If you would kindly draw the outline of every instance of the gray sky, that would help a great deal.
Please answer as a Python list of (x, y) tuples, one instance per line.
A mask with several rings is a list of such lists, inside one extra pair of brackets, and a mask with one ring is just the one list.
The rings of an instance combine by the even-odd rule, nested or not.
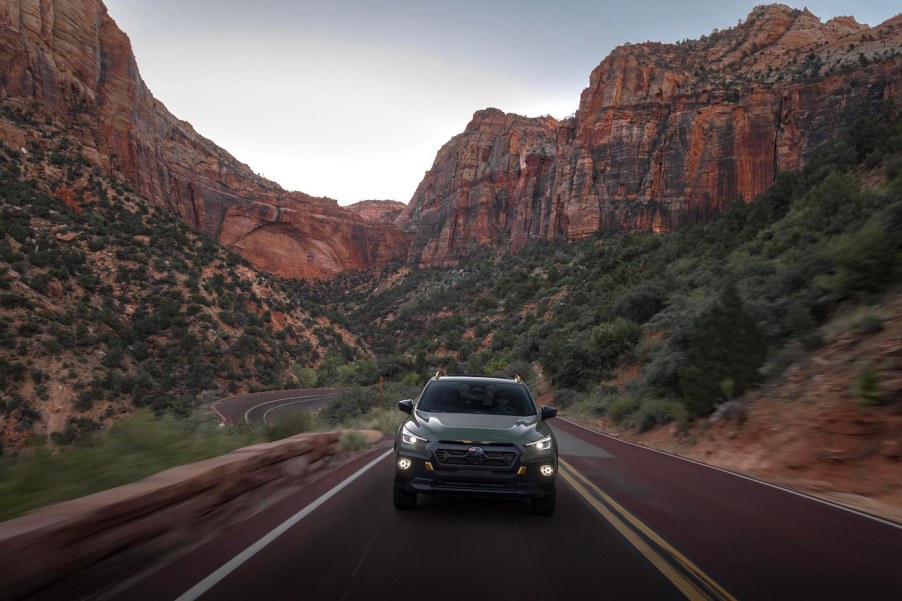
[[(263, 175), (289, 189), (337, 199), (342, 204), (378, 197), (408, 202), (441, 145), (464, 128), (475, 111), (490, 106), (529, 116), (549, 114), (559, 118), (574, 112), (593, 68), (618, 44), (651, 40), (667, 42), (696, 37), (743, 20), (755, 3), (730, 0), (634, 0), (630, 2), (549, 0), (254, 0), (105, 0), (111, 15), (131, 39), (142, 76), (154, 95), (179, 117)], [(823, 20), (849, 14), (873, 26), (899, 13), (899, 4), (885, 0), (809, 0), (788, 5), (808, 8)]]

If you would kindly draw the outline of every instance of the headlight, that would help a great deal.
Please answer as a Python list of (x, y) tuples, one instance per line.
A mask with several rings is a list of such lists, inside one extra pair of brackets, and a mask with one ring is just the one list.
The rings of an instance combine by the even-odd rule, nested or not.
[(552, 444), (552, 439), (550, 435), (529, 444), (525, 445), (535, 450), (547, 450), (551, 448)]
[(404, 426), (401, 433), (402, 442), (406, 444), (413, 445), (420, 443), (427, 443), (428, 441), (424, 438), (418, 436), (412, 433)]

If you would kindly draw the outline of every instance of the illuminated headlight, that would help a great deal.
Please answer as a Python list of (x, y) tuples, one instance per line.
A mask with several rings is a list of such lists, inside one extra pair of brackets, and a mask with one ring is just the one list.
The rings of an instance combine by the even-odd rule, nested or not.
[(552, 441), (551, 436), (547, 436), (535, 442), (529, 443), (526, 446), (535, 450), (546, 450), (550, 449), (552, 445)]
[(409, 469), (412, 463), (410, 459), (408, 458), (400, 458), (398, 461), (398, 467), (403, 470)]
[(402, 427), (401, 437), (404, 444), (414, 445), (418, 443), (424, 443), (429, 442), (424, 438), (420, 437), (410, 432), (406, 427)]
[(552, 476), (554, 469), (552, 465), (542, 465), (540, 468), (540, 472), (543, 476), (548, 477)]

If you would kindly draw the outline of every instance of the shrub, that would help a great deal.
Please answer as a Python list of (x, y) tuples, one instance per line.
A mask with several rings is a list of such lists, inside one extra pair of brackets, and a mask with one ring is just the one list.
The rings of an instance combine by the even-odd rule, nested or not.
[[(261, 437), (245, 427), (218, 428), (216, 420), (156, 418), (146, 412), (140, 412), (130, 419), (115, 424), (107, 436), (99, 432), (90, 437), (83, 431), (77, 435), (90, 438), (90, 444), (77, 444), (74, 449), (55, 455), (40, 448), (35, 454), (12, 459), (4, 465), (0, 482), (0, 521), (47, 504), (68, 500), (138, 480), (167, 468), (216, 456), (259, 441)], [(89, 420), (76, 420), (70, 429), (96, 429), (97, 424)]]
[(767, 349), (763, 334), (755, 321), (747, 312), (735, 286), (730, 283), (724, 289), (720, 297), (709, 312), (698, 319), (695, 325), (695, 331), (687, 352), (687, 364), (680, 373), (680, 390), (691, 413), (695, 416), (705, 415), (711, 412), (719, 401), (724, 400), (723, 382), (730, 380), (729, 392), (738, 395), (743, 394), (749, 386), (760, 381), (761, 375), (758, 371), (766, 357)]
[(613, 366), (618, 358), (635, 346), (640, 334), (640, 327), (634, 322), (621, 316), (612, 322), (603, 323), (593, 328), (591, 335), (591, 342), (597, 353), (598, 359), (601, 363), (607, 366)]
[(31, 308), (31, 302), (25, 297), (15, 293), (4, 293), (0, 295), (0, 307), (13, 309), (14, 308)]
[(884, 319), (880, 314), (870, 307), (866, 306), (859, 306), (833, 319), (822, 328), (823, 336), (827, 339), (832, 341), (839, 337), (851, 334), (857, 336), (873, 336), (884, 329)]
[(860, 368), (852, 386), (852, 391), (857, 401), (861, 404), (867, 406), (881, 406), (887, 397), (886, 393), (880, 388), (880, 375), (873, 363), (867, 363)]
[(659, 425), (676, 422), (682, 432), (689, 426), (689, 412), (683, 403), (674, 399), (645, 399), (639, 405), (638, 409), (629, 416), (628, 422), (636, 427), (640, 433)]
[(836, 267), (835, 273), (824, 280), (827, 288), (836, 299), (864, 296), (884, 288), (887, 282), (899, 275), (898, 256), (900, 244), (898, 232), (890, 232), (884, 223), (876, 219), (872, 219), (859, 230), (836, 238), (828, 246), (827, 254)]
[(33, 336), (42, 332), (42, 328), (38, 322), (30, 320), (20, 325), (18, 332), (19, 336), (29, 338)]
[(297, 434), (314, 430), (316, 426), (315, 420), (310, 413), (301, 409), (289, 409), (278, 413), (271, 424), (267, 424), (267, 438), (270, 440), (277, 440), (289, 437)]
[(772, 382), (782, 375), (789, 366), (803, 359), (806, 355), (805, 349), (802, 343), (798, 341), (791, 341), (772, 355), (766, 364), (762, 367), (761, 372), (766, 380)]
[(343, 450), (355, 452), (368, 448), (369, 444), (364, 436), (360, 432), (352, 431), (344, 431), (339, 442)]
[(366, 387), (364, 388), (356, 388), (344, 393), (339, 397), (330, 401), (322, 410), (319, 417), (332, 426), (337, 426), (361, 415), (374, 408), (378, 397), (378, 390), (374, 387)]
[(623, 422), (641, 406), (639, 398), (629, 395), (617, 395), (611, 395), (606, 398), (604, 405), (604, 411), (615, 423), (619, 423)]
[(638, 323), (645, 323), (664, 308), (666, 299), (668, 295), (668, 287), (663, 283), (657, 280), (643, 282), (631, 288), (617, 299), (613, 307), (613, 313)]
[(553, 390), (553, 400), (554, 404), (557, 408), (562, 409), (572, 406), (577, 402), (578, 396), (575, 390), (564, 388), (563, 388)]
[(524, 361), (520, 360), (516, 360), (508, 363), (502, 368), (496, 372), (500, 377), (512, 378), (519, 375), (528, 385), (533, 385), (535, 378), (535, 374), (531, 365)]

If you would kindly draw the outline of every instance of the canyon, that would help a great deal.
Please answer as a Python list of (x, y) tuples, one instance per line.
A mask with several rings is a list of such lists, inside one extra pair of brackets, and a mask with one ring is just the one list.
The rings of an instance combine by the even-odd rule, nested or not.
[(533, 240), (578, 240), (594, 234), (636, 230), (664, 232), (718, 212), (730, 202), (752, 200), (782, 172), (803, 166), (809, 154), (861, 117), (873, 113), (898, 96), (902, 66), (902, 15), (871, 28), (845, 16), (822, 23), (814, 14), (778, 5), (759, 6), (735, 27), (676, 44), (646, 43), (619, 46), (593, 71), (574, 116), (559, 120), (549, 116), (530, 118), (491, 109), (477, 111), (466, 129), (443, 146), (408, 204), (374, 200), (343, 208), (334, 200), (286, 190), (257, 174), (167, 110), (142, 81), (127, 35), (119, 29), (100, 0), (5, 0), (0, 6), (0, 140), (10, 148), (32, 152), (40, 141), (32, 129), (14, 117), (23, 114), (60, 126), (94, 168), (125, 182), (145, 199), (167, 209), (220, 244), (245, 256), (258, 269), (289, 278), (326, 278), (344, 271), (377, 269), (403, 261), (423, 265), (448, 265), (484, 249), (520, 250)]
[[(407, 236), (391, 225), (367, 219), (338, 205), (336, 201), (283, 190), (280, 186), (259, 176), (220, 147), (197, 133), (190, 124), (175, 117), (154, 97), (141, 78), (128, 36), (119, 29), (100, 0), (5, 0), (0, 3), (0, 99), (4, 108), (20, 111), (40, 121), (60, 125), (93, 166), (124, 181), (146, 200), (165, 208), (221, 244), (246, 256), (257, 268), (288, 278), (319, 278), (342, 271), (371, 268), (405, 256)], [(34, 151), (41, 141), (34, 128), (20, 122), (9, 111), (0, 122), (0, 141), (15, 150)]]
[(446, 264), (489, 246), (520, 250), (533, 239), (574, 241), (594, 234), (634, 230), (667, 231), (718, 212), (731, 201), (749, 201), (772, 184), (778, 172), (800, 168), (812, 152), (858, 119), (878, 111), (885, 102), (899, 97), (899, 80), (902, 69), (902, 16), (871, 29), (846, 16), (823, 23), (811, 13), (771, 4), (756, 8), (735, 28), (675, 44), (644, 43), (617, 47), (592, 73), (575, 115), (559, 121), (549, 117), (530, 119), (492, 109), (477, 112), (466, 130), (444, 146), (396, 224), (413, 236), (410, 259), (423, 264)]

